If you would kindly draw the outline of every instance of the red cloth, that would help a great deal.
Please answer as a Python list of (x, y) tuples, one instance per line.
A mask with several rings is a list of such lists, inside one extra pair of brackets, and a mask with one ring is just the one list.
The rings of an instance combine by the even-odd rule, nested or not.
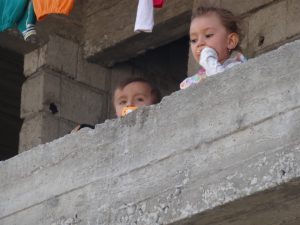
[(156, 8), (162, 8), (163, 4), (164, 4), (164, 0), (153, 0), (153, 6)]

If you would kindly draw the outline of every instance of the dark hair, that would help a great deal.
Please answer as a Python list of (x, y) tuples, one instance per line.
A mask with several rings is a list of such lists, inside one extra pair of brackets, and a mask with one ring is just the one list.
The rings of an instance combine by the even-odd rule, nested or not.
[(241, 20), (240, 17), (234, 15), (231, 11), (221, 8), (219, 8), (211, 6), (200, 6), (194, 10), (191, 19), (191, 21), (198, 17), (211, 13), (216, 13), (219, 17), (223, 25), (227, 30), (229, 32), (238, 34), (239, 38), (239, 42), (236, 47), (231, 50), (237, 50), (242, 51), (240, 44), (243, 37), (242, 30), (241, 32), (240, 24)]
[(153, 83), (146, 79), (141, 77), (133, 77), (124, 80), (117, 85), (112, 94), (113, 95), (112, 98), (114, 101), (114, 95), (116, 91), (117, 90), (121, 90), (125, 88), (128, 85), (134, 82), (142, 82), (148, 84), (151, 88), (151, 93), (154, 99), (153, 104), (156, 104), (160, 102), (161, 100), (161, 95), (160, 91)]

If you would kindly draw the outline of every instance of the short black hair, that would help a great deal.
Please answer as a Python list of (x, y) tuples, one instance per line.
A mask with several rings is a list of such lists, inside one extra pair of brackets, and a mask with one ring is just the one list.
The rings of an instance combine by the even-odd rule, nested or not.
[(153, 104), (156, 104), (160, 102), (162, 97), (161, 98), (161, 93), (160, 91), (153, 83), (146, 79), (141, 77), (133, 77), (126, 79), (122, 81), (117, 85), (112, 94), (112, 100), (114, 100), (114, 95), (116, 91), (117, 90), (121, 90), (125, 88), (128, 84), (135, 82), (142, 82), (148, 84), (151, 88), (151, 93), (154, 98), (154, 100)]

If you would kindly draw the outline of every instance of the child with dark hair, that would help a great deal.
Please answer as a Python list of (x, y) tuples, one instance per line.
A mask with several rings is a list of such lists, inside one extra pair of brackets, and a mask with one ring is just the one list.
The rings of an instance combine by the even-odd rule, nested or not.
[(161, 95), (159, 89), (152, 84), (152, 83), (145, 79), (140, 77), (130, 78), (120, 83), (115, 89), (113, 93), (112, 100), (116, 113), (117, 117), (123, 116), (135, 109), (139, 107), (146, 106), (154, 104), (159, 103), (161, 99)]
[[(117, 117), (122, 117), (135, 110), (140, 107), (147, 106), (159, 103), (161, 99), (161, 94), (158, 88), (149, 81), (143, 78), (139, 77), (131, 78), (125, 80), (118, 84), (113, 93), (112, 97), (112, 101), (115, 111)], [(94, 129), (94, 125), (85, 124), (81, 124), (72, 130), (72, 132), (76, 132), (82, 128), (86, 127)]]
[(224, 9), (212, 7), (199, 7), (193, 12), (190, 28), (190, 44), (192, 53), (195, 59), (199, 63), (201, 67), (197, 74), (187, 78), (180, 84), (180, 88), (184, 89), (203, 80), (207, 76), (214, 75), (234, 66), (246, 61), (245, 57), (242, 54), (240, 44), (242, 36), (241, 31), (238, 25), (239, 19), (229, 11)]

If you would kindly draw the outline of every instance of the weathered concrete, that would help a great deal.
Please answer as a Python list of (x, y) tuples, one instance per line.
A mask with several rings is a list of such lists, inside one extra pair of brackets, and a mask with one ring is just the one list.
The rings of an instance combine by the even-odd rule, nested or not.
[[(176, 0), (168, 1), (168, 6), (155, 11), (155, 25), (153, 33), (133, 33), (137, 6), (137, 1), (126, 0), (120, 1), (116, 0), (112, 1), (106, 1), (92, 0), (87, 3), (85, 12), (86, 18), (85, 22), (86, 30), (84, 38), (84, 43), (85, 57), (91, 61), (110, 66), (117, 62), (125, 61), (142, 53), (149, 49), (153, 49), (178, 39), (186, 35), (188, 30), (193, 0), (184, 0), (186, 1)], [(99, 26), (99, 30), (94, 28)]]
[(21, 116), (24, 120), (20, 135), (20, 139), (19, 152), (27, 150), (39, 144), (42, 144), (62, 136), (68, 133), (77, 125), (81, 123), (95, 124), (104, 121), (108, 112), (107, 107), (108, 91), (109, 91), (107, 78), (110, 74), (109, 70), (98, 65), (88, 63), (83, 59), (82, 52), (79, 45), (75, 42), (56, 36), (51, 36), (49, 42), (40, 48), (26, 55), (24, 61), (24, 74), (27, 78), (22, 87)]
[(292, 224), (299, 224), (300, 150), (300, 67), (299, 63), (300, 40), (225, 72), (218, 76), (209, 78), (198, 86), (177, 92), (166, 98), (158, 105), (138, 110), (125, 118), (106, 122), (97, 126), (94, 131), (88, 130), (66, 136), (46, 145), (42, 145), (6, 161), (0, 163), (0, 223), (4, 225), (20, 224), (24, 225), (39, 224), (171, 224), (256, 224), (262, 222), (267, 225)]

